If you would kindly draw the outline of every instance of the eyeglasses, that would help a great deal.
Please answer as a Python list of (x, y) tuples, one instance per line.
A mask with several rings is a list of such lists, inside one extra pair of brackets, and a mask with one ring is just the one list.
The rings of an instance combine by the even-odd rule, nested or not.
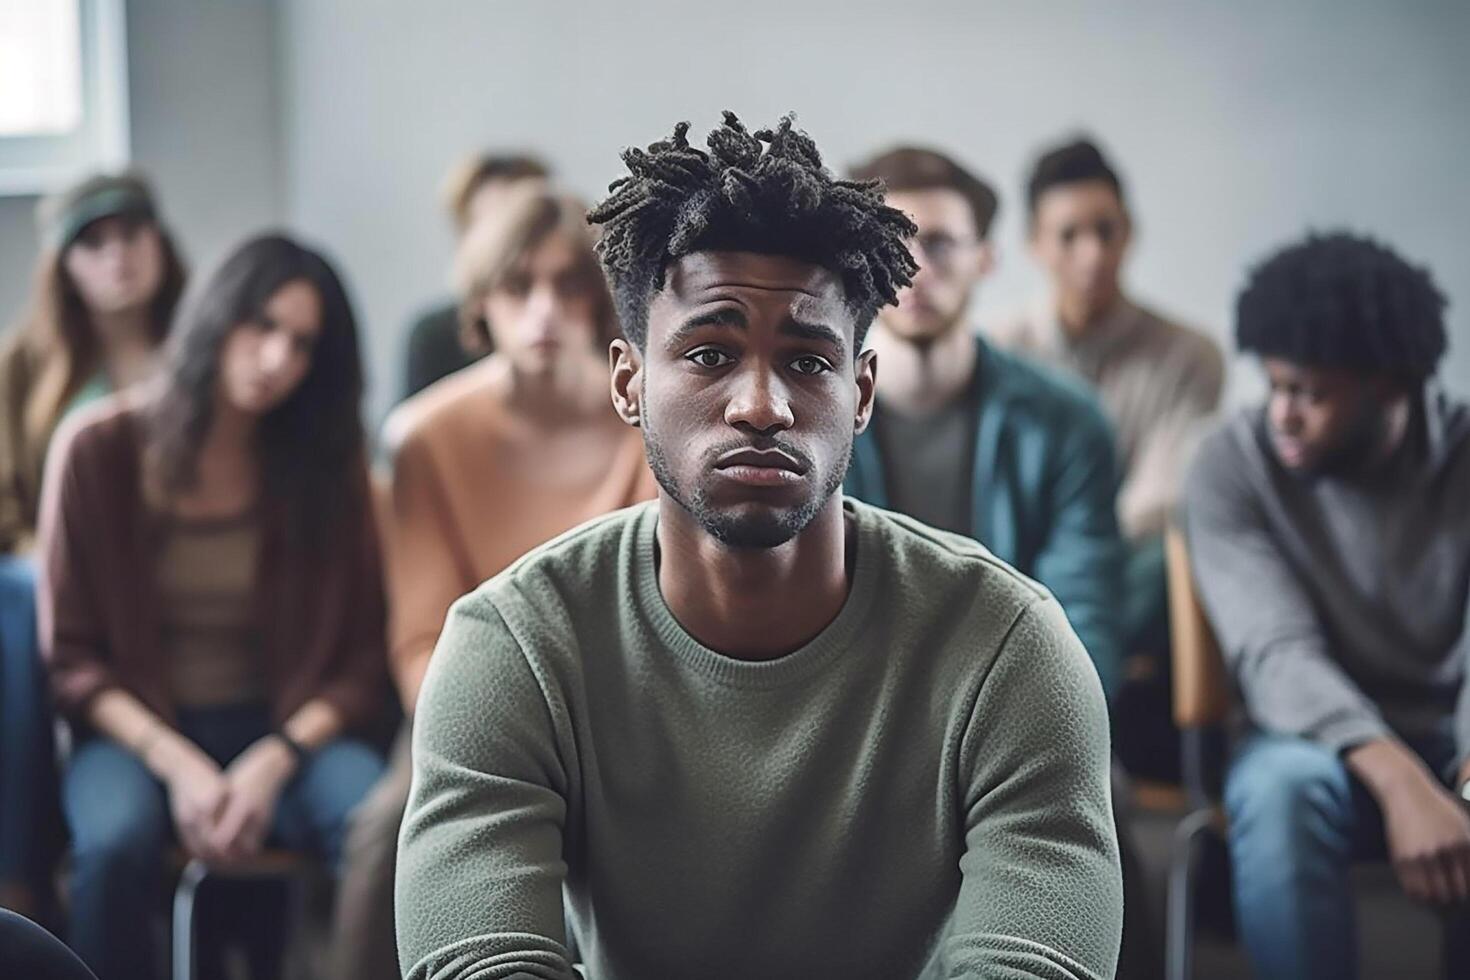
[(952, 269), (966, 251), (978, 244), (980, 240), (975, 238), (960, 238), (943, 232), (917, 234), (909, 242), (921, 253), (928, 264), (939, 270), (946, 271)]

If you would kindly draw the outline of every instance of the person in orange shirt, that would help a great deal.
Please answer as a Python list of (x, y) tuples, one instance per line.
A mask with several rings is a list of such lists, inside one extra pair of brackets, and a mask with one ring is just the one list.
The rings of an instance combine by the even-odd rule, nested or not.
[[(410, 724), (419, 689), (450, 604), (530, 550), (585, 521), (656, 495), (639, 431), (623, 424), (611, 406), (607, 347), (618, 332), (613, 306), (595, 256), (584, 204), (545, 186), (523, 187), (468, 232), (456, 260), (461, 320), (467, 334), (493, 346), (492, 355), (442, 380), (402, 404), (385, 423), (384, 440), (392, 455), (391, 491), (382, 508), (390, 606), (390, 663)], [(397, 837), (411, 778), (406, 724), (384, 780), (358, 813), (347, 844), (348, 868), (339, 899), (339, 934), (359, 939), (337, 953), (337, 976), (358, 978), (399, 977), (393, 941), (393, 874)]]

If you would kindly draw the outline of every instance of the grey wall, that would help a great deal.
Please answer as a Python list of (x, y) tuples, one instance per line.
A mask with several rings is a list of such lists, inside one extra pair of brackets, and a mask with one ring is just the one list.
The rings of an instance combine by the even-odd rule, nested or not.
[[(131, 0), (126, 4), (133, 163), (153, 177), (163, 211), (194, 273), (202, 276), (243, 233), (285, 219), (278, 76), (276, 61), (278, 13), (275, 0)], [(0, 198), (0, 324), (9, 325), (24, 305), (35, 260), (34, 198)]]
[[(756, 0), (721, 6), (662, 0), (602, 3), (428, 0), (128, 0), (134, 155), (158, 180), (167, 213), (199, 272), (246, 232), (284, 221), (322, 244), (339, 259), (358, 301), (372, 362), (372, 417), (381, 417), (399, 386), (401, 333), (409, 314), (442, 292), (451, 241), (435, 195), (443, 170), (461, 152), (483, 146), (532, 146), (549, 156), (575, 190), (596, 195), (618, 171), (617, 149), (661, 137), (678, 118), (707, 130), (727, 105), (759, 124), (793, 108), (837, 167), (894, 140), (919, 140), (948, 149), (991, 178), (1003, 192), (1000, 268), (978, 297), (981, 318), (1024, 302), (1040, 285), (1024, 251), (1019, 193), (1026, 164), (1038, 146), (1080, 126), (1099, 134), (1129, 179), (1140, 231), (1129, 275), (1136, 294), (1227, 339), (1230, 300), (1247, 260), (1307, 227), (1343, 224), (1374, 231), (1433, 268), (1451, 298), (1452, 353), (1444, 373), (1459, 392), (1470, 392), (1470, 196), (1464, 182), (1470, 155), (1470, 64), (1457, 48), (1470, 33), (1470, 6), (1453, 0), (1307, 0), (1221, 4), (1140, 0), (1123, 7), (1071, 0), (1010, 4), (931, 0)], [(29, 200), (0, 199), (0, 316), (7, 320), (22, 300), (34, 252)], [(1235, 398), (1259, 390), (1249, 367), (1235, 372)]]
[[(345, 263), (372, 335), (377, 411), (397, 386), (402, 323), (442, 287), (450, 241), (434, 195), (441, 173), (456, 154), (480, 146), (527, 145), (546, 152), (576, 190), (596, 194), (618, 170), (617, 149), (661, 137), (680, 118), (707, 129), (726, 106), (761, 124), (793, 108), (833, 163), (841, 165), (892, 139), (921, 140), (948, 148), (992, 178), (1004, 192), (1001, 267), (979, 297), (981, 317), (1023, 302), (1039, 284), (1023, 250), (1019, 187), (1035, 147), (1079, 126), (1099, 134), (1131, 183), (1140, 230), (1130, 277), (1136, 293), (1226, 338), (1229, 305), (1246, 260), (1310, 225), (1346, 224), (1376, 232), (1434, 268), (1452, 299), (1453, 353), (1447, 369), (1459, 391), (1470, 391), (1470, 198), (1464, 178), (1470, 155), (1470, 67), (1460, 47), (1470, 34), (1470, 6), (1456, 1), (1248, 0), (1227, 5), (1144, 0), (1123, 6), (1066, 0), (1021, 4), (882, 0), (757, 0), (719, 5), (667, 0), (633, 3), (302, 0), (282, 5), (287, 213)], [(1236, 398), (1251, 394), (1253, 370), (1237, 370)]]

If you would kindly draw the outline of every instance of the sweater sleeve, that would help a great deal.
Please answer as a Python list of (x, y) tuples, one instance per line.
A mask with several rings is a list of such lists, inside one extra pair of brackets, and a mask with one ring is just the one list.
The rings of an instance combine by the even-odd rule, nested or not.
[(1050, 526), (1030, 571), (1058, 600), (1092, 660), (1107, 695), (1111, 696), (1121, 678), (1123, 653), (1122, 589), (1127, 555), (1118, 528), (1116, 510), (1117, 467), (1110, 429), (1098, 410), (1091, 406), (1065, 420), (1068, 429), (1061, 437), (1049, 475)]
[(90, 515), (86, 488), (100, 484), (97, 474), (87, 479), (88, 433), (74, 424), (64, 425), (53, 442), (41, 503), (38, 530), (37, 620), (39, 644), (59, 710), (70, 718), (82, 718), (93, 697), (118, 683), (105, 656), (106, 630), (95, 601), (102, 586), (90, 546), (96, 541), (86, 534)]
[(471, 577), (460, 561), (462, 546), (448, 523), (448, 507), (434, 464), (431, 448), (419, 432), (410, 432), (394, 455), (388, 513), (385, 522), (389, 608), (389, 659), (405, 710), (412, 715), (432, 652), (452, 603), (478, 582), (466, 582)]
[(1123, 903), (1119, 853), (1111, 804), (1109, 732), (1105, 702), (1085, 654), (1056, 602), (1045, 598), (1022, 610), (980, 689), (959, 756), (960, 797), (966, 830), (961, 885), (952, 930), (944, 948), (948, 977), (999, 980), (1094, 980), (1113, 977), (1121, 939)]
[(1266, 731), (1310, 738), (1336, 752), (1390, 733), (1376, 706), (1332, 658), (1311, 601), (1296, 573), (1276, 545), (1245, 475), (1249, 467), (1231, 441), (1230, 430), (1222, 430), (1204, 444), (1191, 471), (1186, 489), (1185, 526), (1191, 565), (1202, 602), (1227, 665), (1239, 689), (1249, 718)]
[(570, 966), (563, 919), (562, 886), (567, 870), (562, 854), (568, 768), (561, 757), (548, 693), (528, 663), (515, 637), (488, 600), (477, 593), (454, 605), (426, 677), (413, 732), (413, 786), (403, 825), (397, 863), (396, 916), (399, 955), (408, 980), (570, 979), (576, 976)]

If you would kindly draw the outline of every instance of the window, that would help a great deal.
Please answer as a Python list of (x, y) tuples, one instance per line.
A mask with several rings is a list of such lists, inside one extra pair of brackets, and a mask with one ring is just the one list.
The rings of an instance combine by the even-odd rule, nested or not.
[(0, 4), (0, 195), (27, 195), (48, 192), (90, 170), (120, 168), (128, 159), (126, 45), (123, 0), (6, 0)]

